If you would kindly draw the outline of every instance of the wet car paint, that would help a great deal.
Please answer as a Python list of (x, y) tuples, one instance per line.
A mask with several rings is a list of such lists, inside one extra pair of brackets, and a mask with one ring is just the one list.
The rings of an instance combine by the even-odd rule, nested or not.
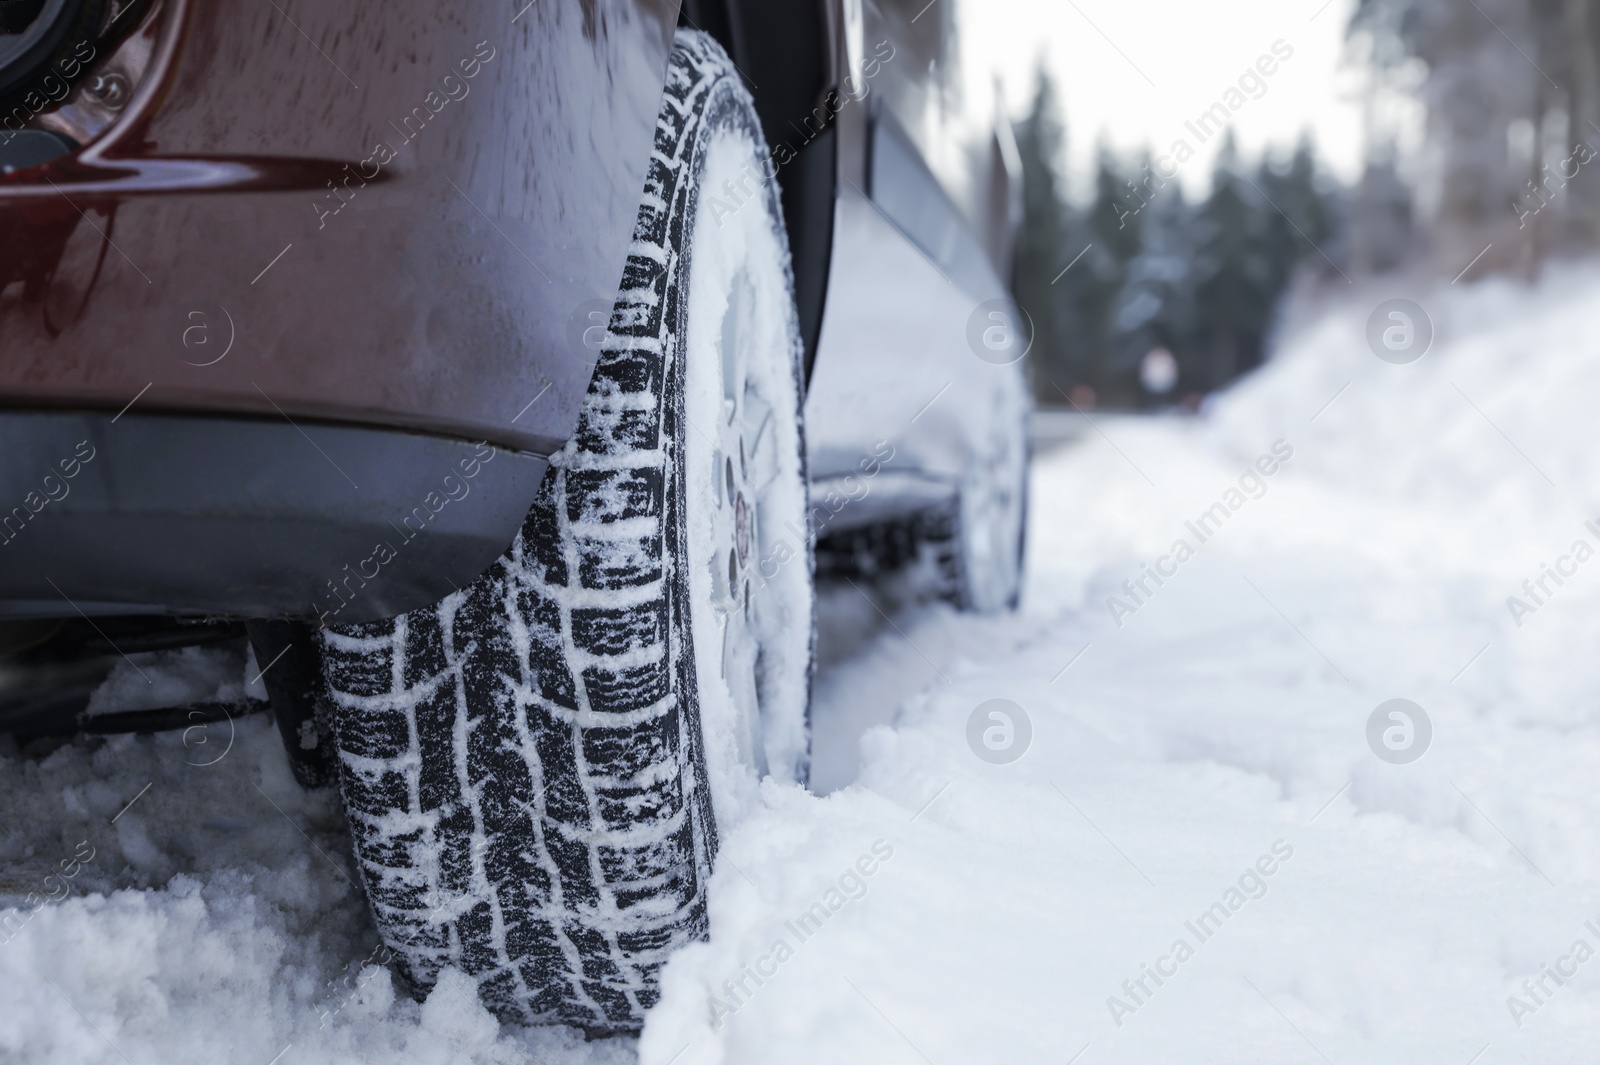
[[(611, 303), (638, 200), (676, 12), (675, 4), (546, 0), (519, 8), (487, 3), (374, 16), (352, 4), (159, 1), (136, 44), (133, 99), (81, 154), (0, 180), (0, 412), (94, 413), (107, 425), (165, 418), (160, 455), (182, 485), (185, 447), (197, 456), (190, 508), (231, 515), (233, 524), (204, 526), (148, 512), (118, 553), (126, 594), (95, 606), (96, 613), (136, 610), (314, 617), (321, 608), (311, 601), (380, 519), (409, 512), (408, 478), (373, 472), (351, 498), (337, 450), (349, 439), (352, 458), (384, 451), (381, 440), (306, 429), (315, 424), (491, 443), (503, 451), (549, 455), (569, 438), (596, 354), (582, 336)], [(852, 507), (836, 526), (892, 517), (949, 497), (1020, 378), (1020, 367), (994, 367), (975, 357), (963, 326), (981, 300), (1004, 299), (1014, 202), (987, 96), (954, 90), (963, 74), (947, 61), (955, 23), (844, 2), (820, 10), (831, 48), (826, 76), (855, 78), (796, 127), (779, 181), (790, 181), (819, 165), (837, 172), (806, 224), (828, 228), (814, 295), (823, 324), (807, 405), (810, 472), (819, 485), (882, 466), (871, 504)], [(351, 608), (362, 620), (423, 604), (475, 575), (510, 537), (537, 478), (519, 474), (512, 502), (473, 495), (460, 549), (428, 560), (411, 553)], [(43, 572), (98, 574), (67, 591), (76, 600), (101, 591), (104, 564), (31, 536), (29, 565)], [(60, 543), (93, 554), (96, 530), (126, 507), (113, 486)], [(65, 612), (15, 580), (0, 587), (12, 613)], [(278, 433), (208, 434), (199, 421), (220, 416), (274, 424)], [(232, 464), (211, 453), (225, 437), (274, 452)], [(215, 579), (209, 593), (186, 571), (202, 552)], [(920, 315), (932, 288), (940, 316)], [(768, 68), (751, 62), (746, 77), (771, 78)], [(156, 475), (130, 465), (129, 483)]]
[[(567, 438), (592, 368), (592, 353), (572, 343), (568, 320), (586, 304), (614, 294), (637, 202), (676, 15), (675, 4), (645, 0), (542, 0), (519, 11), (488, 3), (384, 10), (351, 3), (256, 4), (163, 0), (150, 68), (117, 122), (77, 156), (0, 180), (0, 407), (188, 411), (400, 427), (547, 454)], [(226, 359), (196, 358), (198, 343), (219, 344), (225, 330), (233, 342)]]

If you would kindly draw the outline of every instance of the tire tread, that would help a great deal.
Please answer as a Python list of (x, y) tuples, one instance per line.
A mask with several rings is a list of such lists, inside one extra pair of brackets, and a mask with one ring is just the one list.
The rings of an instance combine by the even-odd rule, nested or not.
[(682, 31), (672, 57), (643, 200), (614, 310), (573, 439), (555, 457), (514, 544), (479, 580), (436, 605), (386, 622), (329, 628), (323, 635), (324, 672), (333, 704), (341, 783), (363, 881), (382, 935), (415, 988), (428, 990), (448, 965), (476, 979), (482, 1000), (508, 1020), (568, 1023), (596, 1033), (637, 1030), (669, 953), (706, 933), (706, 886), (716, 845), (686, 633), (685, 578), (669, 566), (682, 524), (674, 499), (682, 415), (675, 360), (682, 334), (679, 276), (687, 267), (684, 219), (692, 216), (703, 129), (711, 122), (741, 121), (761, 144), (750, 102), (731, 63), (709, 37)]

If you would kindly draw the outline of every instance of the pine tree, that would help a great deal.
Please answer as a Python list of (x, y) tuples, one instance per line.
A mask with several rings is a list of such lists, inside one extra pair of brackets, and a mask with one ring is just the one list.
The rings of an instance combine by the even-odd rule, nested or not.
[(1112, 346), (1115, 352), (1114, 370), (1131, 382), (1136, 377), (1142, 359), (1154, 348), (1164, 347), (1175, 355), (1180, 365), (1179, 395), (1194, 385), (1194, 302), (1192, 266), (1193, 218), (1179, 185), (1173, 181), (1141, 212), (1140, 249), (1127, 266), (1125, 282), (1117, 298), (1112, 324)]
[(1110, 151), (1102, 144), (1097, 152), (1093, 199), (1085, 214), (1081, 230), (1083, 257), (1071, 273), (1070, 298), (1085, 341), (1082, 379), (1114, 401), (1134, 398), (1124, 374), (1119, 375), (1114, 338), (1114, 319), (1120, 294), (1127, 280), (1129, 265), (1141, 248), (1142, 202), (1131, 194), (1130, 179), (1122, 174)]
[(1196, 317), (1197, 377), (1205, 388), (1216, 389), (1261, 363), (1264, 339), (1280, 289), (1274, 275), (1265, 232), (1265, 212), (1273, 210), (1240, 175), (1236, 144), (1230, 132), (1220, 151), (1213, 175), (1213, 190), (1196, 215), (1194, 260)]
[(1270, 204), (1264, 218), (1267, 252), (1273, 276), (1285, 286), (1303, 261), (1319, 271), (1333, 272), (1336, 251), (1328, 246), (1334, 230), (1332, 208), (1321, 188), (1313, 144), (1308, 135), (1303, 135), (1286, 167), (1275, 166), (1263, 159), (1254, 181)]
[(1017, 143), (1023, 174), (1023, 221), (1016, 252), (1013, 296), (1032, 322), (1033, 344), (1030, 357), (1037, 395), (1044, 402), (1062, 402), (1056, 387), (1068, 388), (1080, 376), (1077, 364), (1082, 356), (1071, 304), (1064, 291), (1052, 283), (1069, 260), (1063, 260), (1071, 219), (1058, 168), (1064, 155), (1065, 132), (1059, 115), (1056, 88), (1041, 61), (1030, 112), (1017, 129)]

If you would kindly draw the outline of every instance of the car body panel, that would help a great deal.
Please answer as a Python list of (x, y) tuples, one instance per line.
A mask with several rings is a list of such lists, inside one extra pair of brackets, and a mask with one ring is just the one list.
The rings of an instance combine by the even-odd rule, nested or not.
[[(963, 22), (983, 15), (977, 4), (960, 0), (941, 0), (930, 7), (925, 0), (867, 0), (860, 9), (863, 62), (877, 71), (865, 79), (871, 85), (874, 115), (883, 115), (940, 185), (970, 234), (974, 236), (997, 274), (1009, 284), (1015, 232), (1020, 220), (1020, 165), (994, 74), (961, 49)], [(883, 54), (883, 42), (888, 42), (893, 58), (872, 63)]]
[[(901, 484), (908, 507), (929, 503), (928, 487), (907, 485), (901, 477), (937, 482), (951, 495), (985, 440), (995, 413), (1013, 403), (1021, 382), (1019, 365), (996, 365), (978, 358), (968, 343), (969, 322), (982, 301), (1008, 298), (998, 277), (971, 269), (972, 289), (951, 280), (867, 198), (848, 191), (839, 198), (834, 261), (824, 326), (806, 406), (808, 467), (815, 482), (863, 474), (869, 465), (894, 471), (898, 477), (873, 485), (872, 492), (886, 492)], [(868, 511), (856, 507), (828, 515), (828, 532), (851, 527)], [(882, 514), (881, 500), (869, 512)]]
[(310, 618), (322, 623), (372, 621), (436, 602), (492, 564), (521, 523), (547, 466), (542, 458), (481, 443), (359, 426), (291, 425), (280, 419), (95, 412), (32, 411), (0, 415), (0, 498), (16, 501), (0, 514), (0, 618), (124, 614), (185, 614)]
[[(137, 396), (140, 410), (227, 412), (408, 428), (547, 454), (570, 436), (594, 358), (578, 341), (589, 305), (614, 298), (642, 184), (677, 9), (658, 0), (546, 0), (518, 14), (501, 4), (426, 5), (400, 13), (355, 3), (162, 1), (162, 44), (144, 86), (115, 129), (73, 161), (0, 179), (0, 230), (9, 249), (49, 238), (51, 254), (27, 256), (28, 275), (0, 274), (0, 407), (122, 408)], [(211, 362), (227, 338), (229, 357)]]
[[(486, 1), (398, 10), (344, 3), (157, 0), (147, 23), (112, 56), (137, 82), (127, 110), (83, 150), (43, 167), (0, 177), (0, 442), (0, 617), (160, 613), (366, 621), (430, 603), (474, 578), (512, 538), (550, 456), (571, 436), (597, 351), (588, 341), (613, 301), (640, 195), (678, 6), (668, 0), (544, 0), (520, 8)], [(906, 4), (827, 0), (699, 0), (695, 5), (751, 79), (787, 214), (810, 382), (806, 410), (810, 471), (818, 496), (852, 495), (870, 466), (874, 498), (817, 522), (817, 534), (902, 516), (950, 498), (1022, 390), (1019, 365), (996, 366), (971, 350), (970, 320), (986, 300), (1004, 307), (1018, 178), (1003, 117), (954, 59), (956, 0), (922, 18)], [(497, 456), (458, 501), (442, 479), (481, 447)], [(60, 500), (60, 462), (86, 439), (100, 456)], [(402, 549), (406, 515), (449, 496), (445, 518)], [(50, 118), (59, 132), (91, 109), (76, 96)]]
[[(822, 498), (811, 510), (824, 535), (898, 517), (952, 497), (987, 445), (996, 418), (1012, 418), (1027, 405), (1021, 361), (997, 364), (974, 350), (973, 317), (1001, 312), (1013, 324), (1020, 318), (1008, 294), (1009, 257), (1016, 216), (1014, 154), (985, 155), (985, 146), (1011, 143), (1003, 117), (962, 112), (959, 72), (952, 67), (954, 3), (941, 0), (942, 15), (913, 18), (921, 4), (843, 5), (852, 91), (837, 113), (840, 176), (826, 312), (806, 405), (808, 468)], [(948, 136), (960, 150), (934, 150)], [(943, 176), (932, 165), (941, 156), (947, 163)], [(988, 109), (994, 100), (983, 95), (977, 105)]]

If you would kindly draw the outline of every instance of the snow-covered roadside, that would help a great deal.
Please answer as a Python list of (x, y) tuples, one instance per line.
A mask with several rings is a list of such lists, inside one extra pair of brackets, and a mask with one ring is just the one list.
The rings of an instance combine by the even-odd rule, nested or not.
[(17, 909), (0, 918), (0, 1062), (329, 1063), (354, 1061), (519, 1062), (549, 1058), (600, 1064), (634, 1060), (627, 1043), (583, 1045), (581, 1037), (566, 1031), (507, 1032), (460, 990), (444, 986), (423, 1006), (396, 995), (363, 902), (349, 882), (354, 874), (341, 812), (330, 796), (306, 794), (292, 780), (275, 727), (259, 715), (193, 732), (70, 744), (37, 763), (5, 750), (0, 770), (0, 898)]
[[(502, 1028), (447, 983), (421, 1006), (394, 994), (361, 902), (347, 884), (349, 848), (334, 804), (296, 789), (265, 719), (240, 720), (228, 755), (210, 766), (177, 736), (73, 743), (37, 762), (0, 749), (0, 898), (16, 906), (89, 844), (64, 901), (44, 903), (0, 948), (0, 1062), (632, 1062), (890, 1062), (1516, 1061), (1585, 1060), (1600, 1022), (1600, 967), (1574, 945), (1600, 951), (1600, 798), (1591, 784), (1600, 747), (1592, 648), (1600, 634), (1600, 563), (1571, 562), (1586, 519), (1600, 517), (1600, 458), (1586, 437), (1600, 376), (1600, 272), (1570, 269), (1533, 294), (1499, 283), (1416, 294), (1439, 326), (1433, 351), (1409, 367), (1378, 362), (1361, 339), (1374, 298), (1331, 313), (1201, 421), (1117, 421), (1040, 461), (1035, 476), (1029, 585), (1020, 617), (972, 619), (938, 607), (896, 611), (892, 626), (852, 587), (829, 592), (817, 714), (820, 795), (768, 784), (759, 811), (726, 835), (711, 898), (712, 938), (675, 958), (642, 1039), (585, 1043), (572, 1032)], [(1416, 701), (1432, 720), (1432, 747), (1411, 765), (1388, 764), (1367, 747), (1368, 716), (1396, 696)], [(1025, 755), (994, 765), (968, 746), (969, 718), (991, 699), (1014, 701), (1032, 726)], [(1566, 556), (1572, 568), (1517, 625), (1505, 602)]]
[[(1600, 483), (1586, 417), (1600, 365), (1592, 321), (1600, 277), (1590, 268), (1559, 273), (1536, 295), (1506, 283), (1417, 294), (1439, 328), (1433, 352), (1409, 367), (1379, 362), (1362, 340), (1368, 311), (1389, 292), (1332, 313), (1200, 423), (1119, 421), (1037, 468), (1029, 592), (1020, 624), (921, 613), (826, 680), (819, 715), (881, 714), (877, 690), (926, 656), (942, 671), (866, 739), (860, 784), (820, 799), (774, 792), (767, 813), (730, 837), (713, 909), (713, 940), (679, 957), (641, 1044), (642, 1061), (1069, 1061), (1378, 1060), (1581, 1060), (1600, 1019), (1600, 966), (1585, 966), (1600, 928), (1600, 803), (1589, 783), (1600, 748), (1591, 648), (1600, 632), (1600, 580), (1572, 558)], [(1433, 724), (1432, 748), (1409, 766), (1384, 763), (1367, 747), (1368, 716), (1395, 696), (1423, 705)], [(1034, 727), (1029, 752), (1012, 765), (987, 765), (966, 746), (968, 716), (997, 696), (1024, 707)], [(875, 839), (891, 840), (896, 856), (813, 937), (797, 921)], [(1565, 556), (1568, 576), (1518, 628), (1506, 600)], [(1226, 521), (1201, 516), (1237, 489)]]

